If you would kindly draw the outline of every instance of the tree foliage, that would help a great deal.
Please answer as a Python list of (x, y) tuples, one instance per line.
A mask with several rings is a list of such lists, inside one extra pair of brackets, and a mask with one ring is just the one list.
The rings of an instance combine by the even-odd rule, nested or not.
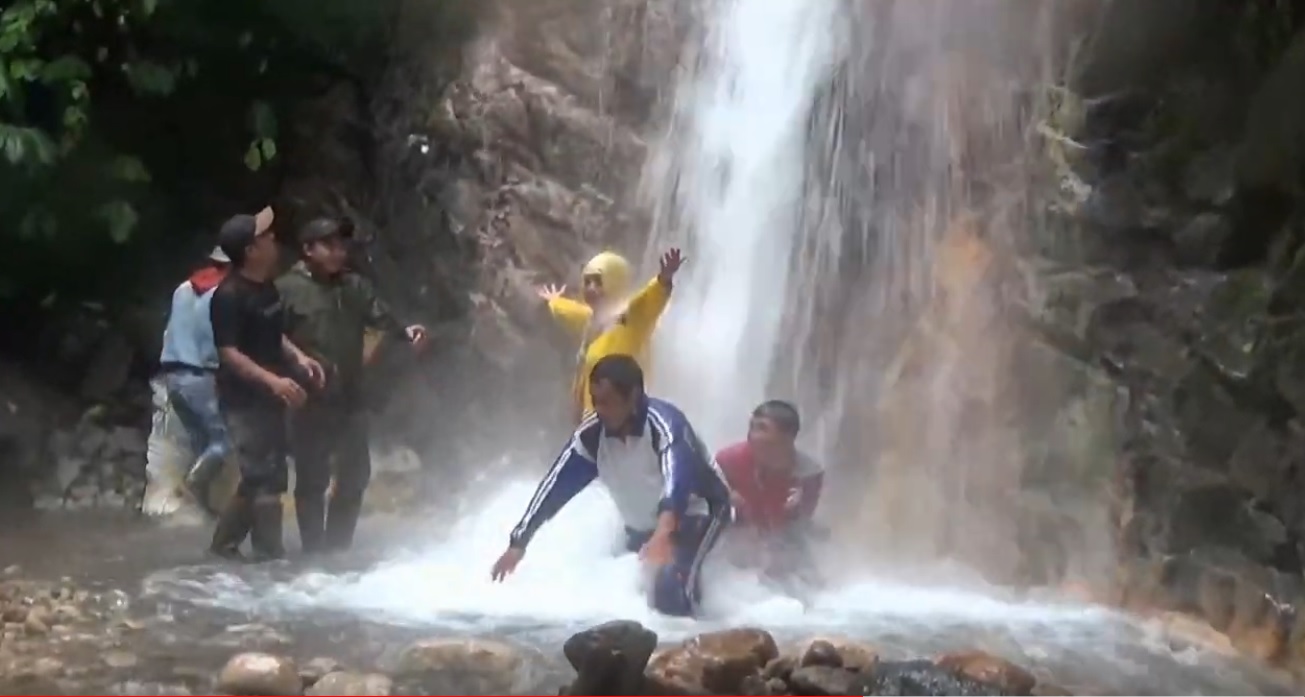
[[(86, 295), (119, 285), (152, 259), (148, 251), (181, 243), (184, 232), (211, 227), (216, 208), (255, 204), (270, 197), (283, 164), (282, 127), (297, 106), (343, 80), (353, 83), (363, 95), (380, 77), (394, 54), (394, 36), (412, 30), (411, 4), (448, 5), (453, 0), (393, 0), (7, 0), (0, 13), (0, 238), (9, 247), (0, 258), (0, 303), (18, 296), (46, 297), (52, 292)], [(434, 22), (448, 17), (425, 13)]]

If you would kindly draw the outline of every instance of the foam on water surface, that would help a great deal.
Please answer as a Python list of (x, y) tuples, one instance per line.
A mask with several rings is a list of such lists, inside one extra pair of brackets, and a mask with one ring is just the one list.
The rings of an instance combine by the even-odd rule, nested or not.
[(619, 551), (620, 523), (613, 504), (599, 486), (583, 493), (540, 532), (516, 573), (503, 583), (492, 583), (488, 570), (505, 545), (506, 535), (530, 499), (535, 484), (523, 481), (507, 484), (475, 515), (463, 518), (444, 538), (405, 552), (360, 574), (335, 575), (311, 571), (287, 581), (265, 584), (233, 574), (210, 575), (205, 585), (206, 602), (229, 608), (350, 609), (382, 616), (394, 621), (436, 625), (447, 622), (463, 624), (469, 616), (486, 631), (524, 623), (572, 626), (619, 617), (637, 619), (670, 636), (700, 630), (705, 626), (758, 623), (773, 627), (847, 629), (873, 619), (986, 623), (1099, 622), (1106, 612), (1077, 606), (1001, 599), (954, 588), (869, 579), (817, 594), (807, 605), (764, 585), (754, 573), (730, 566), (717, 555), (707, 567), (705, 619), (698, 621), (669, 619), (651, 611), (644, 596), (641, 566), (634, 555)]
[(516, 574), (501, 584), (490, 581), (489, 568), (504, 546), (506, 535), (533, 493), (534, 482), (508, 482), (473, 515), (463, 517), (444, 537), (401, 553), (360, 572), (336, 574), (310, 570), (286, 577), (286, 567), (231, 568), (218, 565), (178, 568), (153, 574), (145, 581), (145, 598), (231, 611), (264, 622), (297, 622), (330, 615), (442, 634), (489, 636), (516, 639), (553, 651), (567, 635), (592, 624), (616, 618), (640, 620), (668, 641), (724, 626), (762, 626), (783, 641), (824, 634), (866, 639), (890, 657), (913, 657), (976, 647), (1048, 670), (1061, 683), (1092, 685), (1107, 692), (1252, 694), (1273, 691), (1272, 682), (1255, 668), (1187, 643), (1177, 643), (1157, 628), (1101, 607), (1020, 598), (999, 588), (918, 583), (867, 576), (827, 588), (805, 605), (760, 583), (756, 576), (716, 559), (706, 572), (707, 616), (696, 620), (669, 618), (651, 612), (642, 593), (639, 564), (632, 555), (614, 553), (619, 523), (615, 508), (599, 486), (582, 494), (538, 535)]

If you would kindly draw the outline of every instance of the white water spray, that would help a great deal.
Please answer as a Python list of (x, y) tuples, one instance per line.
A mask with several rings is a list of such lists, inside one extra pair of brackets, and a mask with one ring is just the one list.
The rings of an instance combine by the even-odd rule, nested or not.
[(647, 184), (655, 197), (660, 231), (650, 241), (654, 253), (672, 244), (685, 244), (690, 259), (677, 283), (676, 297), (659, 326), (654, 358), (655, 390), (683, 407), (709, 444), (717, 448), (740, 436), (748, 410), (764, 399), (777, 347), (793, 252), (800, 233), (805, 170), (806, 133), (811, 107), (838, 58), (837, 0), (717, 0), (703, 30), (705, 38), (699, 72), (681, 83), (666, 144), (652, 161)]

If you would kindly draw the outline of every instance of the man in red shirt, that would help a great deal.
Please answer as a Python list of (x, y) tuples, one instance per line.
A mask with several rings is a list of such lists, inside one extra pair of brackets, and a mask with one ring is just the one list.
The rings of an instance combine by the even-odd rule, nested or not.
[(809, 523), (819, 501), (823, 482), (823, 470), (815, 460), (798, 450), (795, 441), (800, 428), (800, 416), (792, 403), (772, 399), (760, 405), (752, 412), (746, 441), (726, 448), (716, 455), (715, 461), (731, 488), (736, 527), (750, 530), (759, 544), (751, 547), (756, 553), (753, 559), (772, 573), (792, 570), (794, 566), (805, 566)]

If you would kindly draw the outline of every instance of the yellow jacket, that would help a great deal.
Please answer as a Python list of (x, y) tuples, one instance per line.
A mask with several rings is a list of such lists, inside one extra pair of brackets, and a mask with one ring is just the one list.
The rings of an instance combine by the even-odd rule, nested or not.
[(577, 361), (577, 372), (573, 384), (577, 423), (593, 408), (587, 379), (595, 364), (605, 356), (622, 354), (634, 356), (647, 373), (647, 357), (651, 335), (670, 298), (670, 287), (654, 278), (629, 300), (625, 310), (605, 329), (589, 327), (594, 311), (584, 303), (560, 297), (549, 300), (548, 307), (555, 320), (574, 336), (583, 342), (591, 331), (598, 331), (597, 335), (581, 346)]

